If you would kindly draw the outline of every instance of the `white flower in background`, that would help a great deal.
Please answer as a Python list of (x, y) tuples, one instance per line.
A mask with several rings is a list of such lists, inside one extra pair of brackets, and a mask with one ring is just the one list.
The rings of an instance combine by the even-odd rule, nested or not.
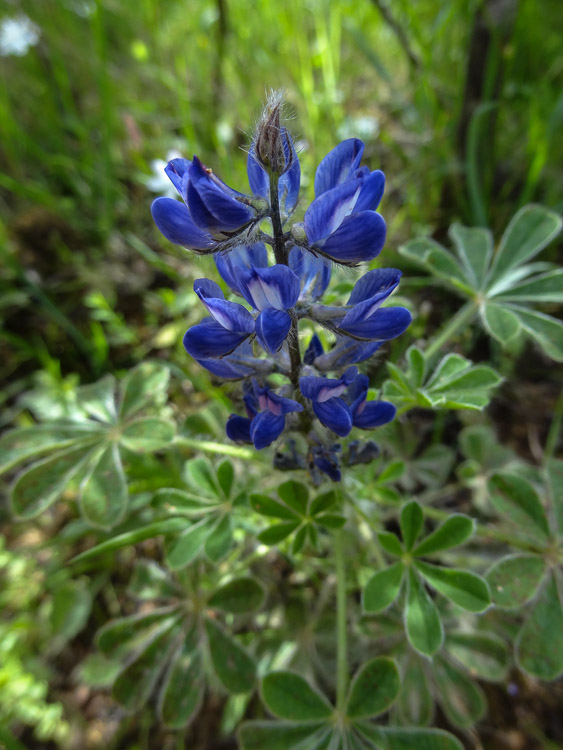
[(182, 154), (174, 149), (170, 149), (166, 156), (166, 161), (159, 159), (151, 160), (150, 165), (153, 175), (145, 179), (145, 185), (150, 191), (162, 194), (164, 193), (166, 197), (175, 197), (176, 193), (174, 186), (170, 183), (169, 179), (164, 170), (168, 162), (175, 158), (181, 158)]
[(40, 28), (35, 24), (26, 15), (22, 14), (16, 17), (3, 19), (0, 25), (0, 56), (22, 56), (26, 54), (30, 48), (38, 42), (40, 35)]

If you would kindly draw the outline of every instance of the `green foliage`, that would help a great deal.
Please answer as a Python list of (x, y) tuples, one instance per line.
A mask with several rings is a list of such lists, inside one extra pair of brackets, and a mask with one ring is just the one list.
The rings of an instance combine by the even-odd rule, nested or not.
[(427, 374), (428, 368), (422, 352), (414, 346), (407, 351), (407, 368), (405, 372), (389, 361), (387, 365), (391, 377), (383, 385), (383, 395), (403, 411), (418, 407), (429, 409), (462, 409), (481, 410), (489, 403), (491, 391), (500, 384), (501, 378), (492, 368), (482, 365), (475, 365), (464, 357), (457, 354), (446, 354), (433, 371)]
[(148, 362), (137, 366), (118, 386), (113, 376), (107, 376), (96, 383), (78, 389), (76, 407), (71, 420), (16, 429), (2, 437), (3, 456), (0, 471), (5, 471), (25, 461), (28, 465), (16, 478), (10, 489), (10, 501), (15, 514), (22, 519), (33, 518), (46, 510), (73, 487), (84, 519), (93, 526), (108, 528), (114, 526), (123, 518), (127, 508), (128, 492), (123, 466), (128, 451), (144, 453), (169, 447), (175, 436), (175, 424), (162, 416), (138, 417), (139, 412), (162, 405), (166, 395), (170, 369), (163, 365)]
[(479, 228), (468, 228), (455, 224), (450, 229), (450, 236), (454, 244), (457, 258), (431, 239), (415, 239), (402, 246), (400, 250), (403, 256), (423, 265), (429, 273), (458, 293), (470, 300), (474, 313), (479, 313), (481, 324), (487, 333), (505, 347), (522, 334), (526, 334), (544, 350), (549, 357), (563, 362), (563, 324), (555, 318), (532, 309), (534, 304), (563, 302), (562, 281), (563, 271), (545, 263), (529, 262), (561, 232), (562, 221), (559, 215), (539, 205), (528, 205), (517, 212), (506, 229), (494, 254), (492, 237), (489, 231)]

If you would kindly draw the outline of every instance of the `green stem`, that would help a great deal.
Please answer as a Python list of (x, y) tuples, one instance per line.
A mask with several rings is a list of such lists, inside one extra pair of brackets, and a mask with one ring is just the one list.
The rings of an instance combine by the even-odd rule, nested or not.
[(343, 534), (341, 530), (334, 534), (334, 548), (337, 588), (337, 674), (336, 703), (337, 711), (341, 713), (344, 711), (346, 697), (348, 677), (347, 650), (347, 620), (346, 597), (346, 569), (344, 555)]
[(424, 353), (425, 358), (428, 362), (440, 351), (446, 342), (471, 321), (477, 310), (476, 302), (472, 300), (466, 303), (440, 331), (427, 348)]
[(204, 441), (196, 439), (181, 436), (175, 439), (175, 444), (193, 448), (198, 450), (246, 459), (256, 460), (256, 452), (247, 448), (208, 441)]

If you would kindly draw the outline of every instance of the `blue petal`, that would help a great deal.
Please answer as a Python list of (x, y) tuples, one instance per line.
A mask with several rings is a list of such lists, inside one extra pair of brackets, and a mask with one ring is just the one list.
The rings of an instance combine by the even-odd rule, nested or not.
[(352, 413), (355, 414), (360, 405), (366, 401), (369, 385), (369, 378), (364, 374), (359, 374), (356, 378), (350, 385), (347, 390), (345, 398), (346, 402), (350, 405)]
[(383, 196), (385, 185), (385, 174), (380, 170), (376, 170), (362, 177), (362, 188), (355, 207), (355, 212), (367, 210), (371, 210), (375, 211), (379, 205)]
[(267, 353), (274, 354), (280, 349), (288, 334), (291, 326), (291, 318), (287, 312), (271, 308), (267, 308), (258, 315), (255, 323), (256, 333), (259, 342)]
[(186, 196), (186, 190), (187, 184), (183, 182), (184, 175), (186, 175), (191, 164), (190, 160), (182, 158), (175, 158), (168, 163), (164, 170), (167, 175), (182, 198), (185, 200)]
[(187, 202), (194, 221), (197, 225), (211, 232), (227, 232), (236, 230), (252, 219), (255, 213), (253, 209), (235, 198), (236, 193), (216, 179), (212, 179), (209, 173), (198, 158), (195, 157), (189, 169), (189, 182), (187, 190)]
[(329, 476), (332, 481), (337, 482), (341, 481), (341, 474), (338, 462), (338, 458), (335, 456), (329, 456), (322, 454), (318, 456), (314, 456), (313, 462), (318, 469)]
[(365, 320), (360, 320), (350, 323), (346, 323), (342, 322), (339, 326), (339, 330), (361, 338), (367, 340), (388, 340), (397, 337), (406, 330), (412, 321), (412, 317), (410, 313), (406, 308), (398, 307), (390, 307), (378, 310), (373, 316)]
[(207, 298), (199, 294), (198, 295), (208, 311), (217, 322), (225, 329), (229, 331), (247, 334), (253, 333), (255, 328), (255, 323), (254, 319), (247, 309), (238, 303), (228, 301), (214, 297)]
[(353, 211), (361, 191), (361, 179), (356, 179), (344, 183), (323, 194), (312, 202), (304, 215), (304, 227), (309, 243), (318, 243), (332, 234)]
[(341, 378), (324, 378), (312, 376), (304, 376), (299, 379), (299, 385), (301, 392), (304, 397), (314, 401), (324, 402), (340, 395), (346, 390), (348, 386), (357, 376), (357, 367), (349, 367)]
[(317, 334), (314, 333), (306, 350), (303, 358), (304, 364), (309, 365), (313, 365), (316, 358), (321, 356), (324, 352), (322, 344)]
[(390, 295), (397, 283), (389, 288), (357, 304), (347, 311), (345, 315), (338, 324), (339, 327), (343, 327), (348, 330), (357, 323), (366, 321), (372, 318), (380, 308), (382, 304)]
[(239, 380), (250, 376), (257, 373), (253, 368), (231, 361), (227, 355), (226, 357), (218, 359), (200, 359), (196, 361), (217, 377), (227, 380)]
[(316, 196), (320, 195), (351, 178), (359, 166), (365, 146), (361, 140), (354, 138), (343, 141), (339, 144), (323, 158), (316, 171), (314, 187)]
[(250, 434), (251, 420), (241, 416), (231, 414), (226, 423), (226, 433), (229, 438), (235, 442), (240, 443), (252, 443), (252, 439)]
[(383, 292), (389, 291), (389, 294), (396, 288), (402, 275), (401, 271), (391, 268), (382, 268), (368, 271), (355, 285), (353, 290), (347, 303), (349, 305), (356, 304)]
[(253, 194), (258, 197), (269, 199), (269, 178), (265, 170), (261, 167), (256, 158), (255, 153), (255, 143), (253, 142), (250, 146), (247, 163), (247, 171), (249, 183)]
[(311, 252), (294, 246), (289, 253), (289, 266), (299, 278), (301, 282), (301, 291), (298, 299), (316, 301), (323, 295), (330, 281), (331, 275), (331, 269), (329, 261), (319, 257), (315, 257)]
[(270, 307), (280, 310), (287, 310), (294, 306), (298, 299), (300, 290), (300, 283), (298, 278), (288, 266), (278, 264), (273, 266), (265, 268), (237, 269), (236, 274), (241, 292), (247, 301), (257, 310), (263, 310)]
[(278, 189), (282, 211), (288, 214), (292, 213), (296, 205), (299, 196), (300, 182), (300, 163), (291, 137), (285, 128), (280, 129), (284, 140), (284, 148), (286, 164), (291, 161), (291, 166), (280, 177), (278, 183)]
[(209, 318), (201, 323), (189, 329), (184, 336), (183, 343), (187, 352), (196, 360), (205, 360), (223, 356), (233, 351), (249, 334), (245, 332), (229, 331), (213, 319)]
[(279, 437), (283, 431), (285, 426), (285, 415), (276, 415), (269, 411), (264, 411), (257, 415), (252, 421), (250, 429), (251, 438), (257, 450), (267, 447)]
[(206, 298), (215, 298), (224, 299), (224, 293), (216, 282), (205, 278), (201, 278), (194, 281), (193, 287), (194, 291), (201, 299)]
[(386, 237), (386, 225), (381, 215), (372, 211), (364, 211), (344, 218), (340, 226), (320, 245), (322, 253), (335, 261), (354, 264), (370, 260), (376, 257), (384, 246)]
[(345, 437), (350, 433), (352, 426), (352, 415), (349, 407), (341, 398), (332, 398), (323, 402), (313, 402), (313, 409), (315, 414), (321, 423), (341, 437)]
[(280, 396), (266, 387), (262, 389), (255, 381), (254, 389), (259, 408), (263, 411), (269, 411), (278, 416), (282, 414), (284, 415), (291, 412), (298, 412), (303, 411), (303, 406), (299, 403), (291, 399)]
[(322, 371), (334, 370), (347, 365), (360, 363), (371, 357), (375, 352), (381, 346), (382, 342), (374, 342), (366, 343), (353, 340), (342, 335), (334, 348), (328, 352), (316, 358), (314, 363), (316, 368)]
[(215, 262), (219, 273), (223, 279), (233, 291), (240, 293), (238, 282), (236, 276), (236, 269), (241, 268), (264, 267), (268, 265), (268, 260), (267, 249), (263, 243), (256, 243), (251, 245), (241, 245), (231, 250), (218, 253), (214, 255)]
[(154, 221), (161, 232), (169, 241), (195, 249), (207, 249), (213, 247), (213, 240), (210, 234), (202, 231), (194, 223), (186, 206), (175, 199), (161, 197), (152, 202), (151, 210)]
[(394, 405), (388, 402), (382, 401), (371, 401), (365, 403), (362, 408), (357, 410), (353, 415), (353, 423), (356, 427), (366, 430), (372, 429), (388, 423), (393, 420), (396, 414), (396, 409)]

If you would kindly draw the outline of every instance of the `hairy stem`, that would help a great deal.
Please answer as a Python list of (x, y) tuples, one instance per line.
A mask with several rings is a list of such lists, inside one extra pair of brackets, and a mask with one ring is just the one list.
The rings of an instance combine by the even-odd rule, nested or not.
[[(270, 184), (270, 204), (271, 210), (270, 217), (272, 222), (273, 234), (273, 248), (276, 264), (288, 265), (289, 254), (287, 248), (282, 223), (279, 205), (278, 182), (279, 175), (271, 171), (269, 176)], [(299, 348), (298, 331), (298, 318), (294, 311), (291, 311), (291, 326), (287, 340), (291, 366), (290, 379), (295, 389), (298, 389), (299, 376), (301, 368), (301, 357)]]

